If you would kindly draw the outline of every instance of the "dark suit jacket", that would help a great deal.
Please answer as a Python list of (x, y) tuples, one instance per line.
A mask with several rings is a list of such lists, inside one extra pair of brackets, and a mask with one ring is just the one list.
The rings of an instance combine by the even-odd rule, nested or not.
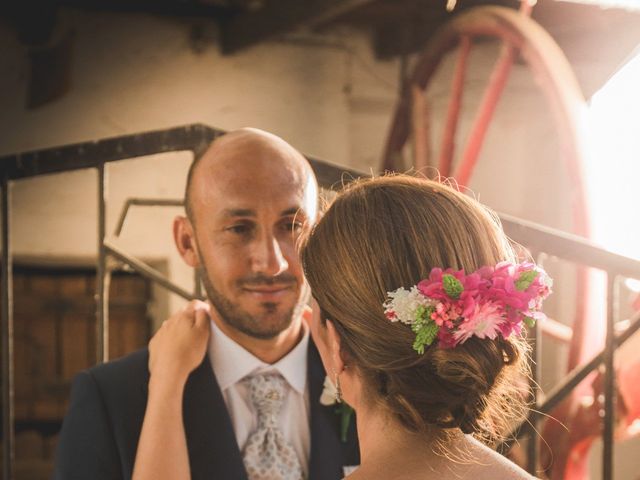
[[(114, 479), (129, 480), (132, 474), (137, 446), (147, 401), (148, 369), (148, 350), (144, 349), (122, 358), (90, 369), (79, 374), (74, 381), (69, 409), (63, 423), (57, 451), (54, 480), (91, 480)], [(232, 425), (219, 387), (212, 370), (209, 358), (205, 357), (202, 363), (189, 377), (184, 393), (183, 414), (193, 480), (246, 480), (246, 475)], [(316, 347), (309, 341), (308, 364), (308, 380), (310, 404), (311, 449), (309, 471), (309, 480), (337, 480), (343, 478), (343, 466), (360, 464), (354, 421), (350, 426), (346, 444), (340, 441), (340, 418), (333, 407), (319, 405), (325, 374)]]

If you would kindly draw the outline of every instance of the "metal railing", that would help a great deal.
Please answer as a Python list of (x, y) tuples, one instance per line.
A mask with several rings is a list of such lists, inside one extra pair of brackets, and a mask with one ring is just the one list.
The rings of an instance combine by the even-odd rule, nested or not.
[[(200, 298), (201, 294), (197, 280), (195, 293), (188, 292), (177, 285), (149, 265), (120, 249), (108, 240), (106, 234), (106, 196), (107, 174), (105, 167), (107, 163), (155, 154), (180, 151), (191, 151), (195, 157), (202, 154), (211, 142), (225, 132), (200, 124), (179, 127), (39, 150), (1, 157), (0, 162), (2, 197), (1, 213), (2, 217), (2, 372), (2, 479), (7, 480), (13, 478), (14, 451), (14, 425), (15, 421), (14, 392), (12, 252), (10, 240), (11, 220), (11, 208), (10, 185), (11, 181), (48, 174), (91, 168), (96, 169), (98, 174), (98, 216), (97, 220), (98, 246), (96, 295), (97, 363), (108, 361), (109, 340), (108, 292), (111, 273), (106, 260), (111, 257), (172, 292), (186, 299)], [(351, 178), (358, 178), (362, 173), (312, 158), (308, 158), (321, 186), (331, 188)], [(117, 223), (115, 235), (119, 235), (131, 206), (179, 206), (181, 201), (158, 199), (128, 199)]]
[[(11, 219), (10, 181), (47, 174), (95, 167), (98, 173), (98, 216), (97, 220), (98, 242), (96, 307), (97, 349), (97, 363), (108, 360), (108, 292), (110, 272), (106, 262), (109, 257), (123, 263), (145, 277), (186, 299), (200, 298), (199, 284), (196, 280), (196, 293), (188, 292), (142, 261), (118, 248), (106, 238), (106, 195), (107, 173), (104, 166), (110, 162), (166, 152), (191, 151), (196, 156), (202, 154), (212, 140), (225, 132), (198, 124), (53, 148), (0, 157), (2, 214), (2, 398), (3, 480), (12, 479), (14, 452), (14, 393), (12, 255), (10, 239)], [(511, 238), (534, 252), (546, 254), (606, 271), (610, 279), (610, 291), (617, 275), (640, 279), (640, 262), (604, 250), (578, 237), (506, 215), (500, 215), (504, 228)], [(577, 384), (602, 363), (606, 365), (605, 380), (605, 448), (603, 456), (606, 480), (611, 480), (614, 382), (613, 377), (613, 355), (615, 348), (625, 342), (640, 327), (640, 319), (636, 318), (627, 330), (616, 338), (613, 332), (613, 309), (609, 308), (606, 348), (585, 365), (569, 373), (561, 385), (548, 394), (544, 402), (535, 404), (539, 413), (548, 412), (570, 393)], [(321, 187), (332, 189), (365, 174), (309, 157)], [(131, 206), (180, 206), (180, 200), (134, 198), (127, 200), (118, 221), (115, 236), (119, 235)], [(535, 466), (537, 452), (534, 448), (530, 453)], [(530, 419), (534, 425), (538, 419), (534, 416)], [(610, 306), (613, 297), (609, 296)]]
[[(527, 423), (522, 425), (517, 434), (527, 431), (529, 436), (528, 451), (528, 470), (534, 474), (539, 456), (537, 437), (538, 424), (542, 416), (549, 413), (562, 401), (594, 370), (604, 364), (604, 395), (603, 444), (603, 480), (613, 480), (613, 450), (615, 411), (615, 383), (614, 354), (616, 349), (627, 341), (640, 327), (640, 314), (634, 315), (625, 331), (616, 336), (615, 329), (615, 308), (617, 304), (616, 278), (621, 277), (640, 279), (640, 261), (607, 251), (581, 237), (502, 214), (500, 216), (505, 232), (516, 242), (527, 247), (530, 251), (550, 255), (583, 266), (595, 268), (604, 271), (607, 276), (607, 310), (605, 348), (584, 364), (569, 372), (561, 383), (545, 395), (543, 402), (535, 394), (533, 409)], [(535, 328), (534, 349), (533, 387), (536, 391), (542, 359), (540, 353), (540, 329)]]

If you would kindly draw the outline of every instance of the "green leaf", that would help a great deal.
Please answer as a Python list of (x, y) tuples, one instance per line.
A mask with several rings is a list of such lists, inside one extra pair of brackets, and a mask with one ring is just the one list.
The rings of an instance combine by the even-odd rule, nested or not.
[(414, 325), (417, 323), (421, 323), (427, 321), (429, 321), (431, 316), (435, 309), (433, 306), (425, 306), (421, 305), (416, 308)]
[(520, 291), (524, 291), (529, 288), (539, 274), (540, 273), (534, 270), (529, 270), (531, 271), (526, 271), (521, 273), (518, 279), (516, 280), (515, 285), (516, 289)]
[(412, 329), (417, 334), (412, 348), (419, 354), (424, 354), (425, 345), (430, 345), (436, 340), (439, 327), (434, 321), (431, 320), (412, 325)]
[(464, 288), (461, 282), (456, 278), (452, 275), (446, 274), (442, 276), (443, 287), (446, 293), (450, 298), (454, 299), (458, 299)]
[(523, 320), (526, 325), (530, 328), (533, 328), (535, 325), (536, 321), (534, 318), (527, 316), (525, 316)]

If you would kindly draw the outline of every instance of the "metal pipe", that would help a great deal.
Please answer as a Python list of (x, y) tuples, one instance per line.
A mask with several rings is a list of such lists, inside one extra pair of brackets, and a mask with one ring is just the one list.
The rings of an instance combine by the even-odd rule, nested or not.
[[(541, 367), (542, 357), (542, 330), (540, 326), (540, 322), (537, 321), (533, 329), (532, 349), (531, 356), (533, 364), (531, 370), (531, 403), (534, 407), (534, 411), (537, 410), (539, 399), (539, 386), (542, 375)], [(530, 427), (527, 446), (527, 470), (530, 474), (535, 475), (538, 463), (540, 452), (538, 438), (538, 431), (539, 417), (535, 414), (529, 416)], [(546, 257), (545, 253), (535, 254), (532, 251), (532, 257), (536, 258), (536, 263), (542, 267)]]
[[(542, 377), (542, 329), (538, 321), (532, 329), (533, 335), (531, 342), (531, 359), (533, 364), (531, 368), (531, 400), (534, 410), (537, 410), (540, 397), (540, 380)], [(538, 442), (538, 431), (539, 417), (536, 415), (529, 415), (529, 437), (527, 445), (527, 470), (531, 475), (535, 475), (538, 467), (538, 460), (540, 457), (540, 446)], [(536, 259), (536, 263), (542, 267), (548, 255), (531, 251), (531, 256)]]
[(184, 201), (181, 199), (170, 199), (148, 198), (128, 198), (125, 202), (118, 221), (115, 231), (115, 236), (118, 237), (121, 233), (129, 210), (131, 206), (176, 206), (180, 207), (184, 205)]
[[(530, 416), (531, 417), (549, 413), (554, 408), (588, 375), (603, 362), (604, 356), (604, 351), (601, 352), (580, 368), (575, 369), (566, 376), (567, 380), (557, 387), (548, 395), (546, 400), (535, 409), (538, 411), (533, 411)], [(636, 313), (630, 321), (629, 327), (623, 332), (614, 338), (614, 344), (616, 348), (622, 345), (640, 329), (640, 313)], [(503, 443), (501, 450), (507, 449), (508, 450), (516, 439), (521, 437), (523, 433), (528, 431), (530, 418), (528, 421), (521, 424), (510, 433), (510, 439)]]
[(607, 296), (608, 300), (607, 311), (607, 323), (604, 356), (604, 364), (605, 368), (604, 381), (604, 404), (603, 447), (603, 480), (613, 480), (613, 455), (614, 425), (616, 410), (615, 385), (614, 355), (615, 353), (615, 331), (616, 307), (619, 301), (619, 292), (616, 279), (613, 275), (608, 275), (607, 284)]
[(205, 150), (213, 139), (225, 133), (201, 124), (194, 124), (175, 128), (128, 135), (26, 152), (0, 157), (0, 163), (7, 172), (9, 180), (31, 177), (46, 174), (77, 170), (83, 168), (99, 168), (100, 164), (154, 154), (178, 151), (193, 151), (196, 157)]
[[(530, 384), (531, 392), (531, 396), (530, 400), (535, 412), (537, 410), (539, 393), (538, 387), (540, 379), (540, 369), (541, 347), (540, 342), (542, 337), (540, 328), (537, 322), (533, 329), (534, 336), (531, 342), (532, 351), (531, 354), (533, 362), (531, 373), (531, 379)], [(538, 429), (539, 417), (535, 413), (529, 416), (528, 440), (527, 445), (527, 470), (530, 474), (535, 475), (539, 458)]]
[(617, 254), (606, 250), (583, 237), (565, 232), (505, 214), (500, 212), (499, 216), (506, 234), (514, 241), (523, 245), (532, 250), (544, 252), (549, 255), (555, 256), (574, 263), (602, 270), (611, 274), (640, 279), (640, 261)]
[(4, 480), (11, 480), (13, 476), (14, 450), (14, 368), (13, 345), (13, 284), (10, 233), (10, 204), (11, 200), (9, 179), (5, 172), (2, 178), (2, 275), (2, 403), (3, 442), (2, 473)]
[(194, 293), (197, 299), (198, 298), (202, 298), (204, 297), (202, 293), (202, 284), (198, 269), (194, 269)]
[[(604, 361), (604, 356), (605, 352), (601, 351), (587, 363), (580, 367), (573, 370), (565, 377), (566, 379), (562, 384), (551, 391), (544, 402), (540, 406), (538, 410), (542, 413), (548, 413), (565, 398), (567, 394)], [(634, 333), (640, 329), (640, 313), (633, 316), (633, 318), (628, 328), (622, 333), (614, 337), (613, 341), (615, 346), (618, 347), (625, 343)]]
[(104, 244), (106, 228), (106, 177), (105, 164), (101, 163), (97, 168), (98, 176), (98, 259), (96, 273), (96, 362), (100, 363), (108, 361), (109, 357), (109, 327), (107, 290), (109, 285), (108, 273), (106, 263), (106, 252)]
[[(111, 138), (14, 154), (0, 157), (0, 164), (11, 180), (86, 168), (99, 168), (100, 164), (160, 153), (189, 150), (197, 157), (202, 154), (214, 139), (226, 132), (200, 124), (194, 124), (185, 126)], [(319, 184), (326, 188), (332, 188), (336, 184), (363, 176), (368, 176), (366, 173), (336, 165), (307, 156), (317, 177)]]
[(154, 269), (145, 263), (128, 255), (117, 247), (106, 240), (104, 242), (104, 246), (106, 253), (127, 265), (143, 276), (159, 284), (168, 290), (187, 300), (202, 299), (176, 285), (164, 277), (161, 272)]

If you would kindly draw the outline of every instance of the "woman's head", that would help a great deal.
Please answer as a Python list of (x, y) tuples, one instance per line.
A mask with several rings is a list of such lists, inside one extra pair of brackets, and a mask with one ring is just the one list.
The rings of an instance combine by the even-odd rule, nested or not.
[(424, 179), (398, 175), (354, 182), (340, 193), (306, 241), (302, 251), (302, 259), (306, 275), (324, 320), (330, 320), (340, 340), (341, 350), (349, 365), (357, 370), (369, 397), (382, 405), (411, 431), (423, 431), (431, 428), (458, 428), (494, 439), (500, 435), (505, 418), (503, 406), (510, 396), (504, 389), (524, 370), (526, 346), (523, 340), (514, 336), (504, 339), (499, 336), (494, 340), (473, 337), (452, 349), (442, 349), (433, 344), (420, 356), (411, 348), (416, 334), (406, 325), (391, 322), (385, 318), (383, 305), (388, 293), (401, 287), (409, 288), (427, 277), (434, 267), (451, 268), (471, 273), (481, 267), (514, 260), (514, 254), (495, 216), (477, 202), (445, 185)]

